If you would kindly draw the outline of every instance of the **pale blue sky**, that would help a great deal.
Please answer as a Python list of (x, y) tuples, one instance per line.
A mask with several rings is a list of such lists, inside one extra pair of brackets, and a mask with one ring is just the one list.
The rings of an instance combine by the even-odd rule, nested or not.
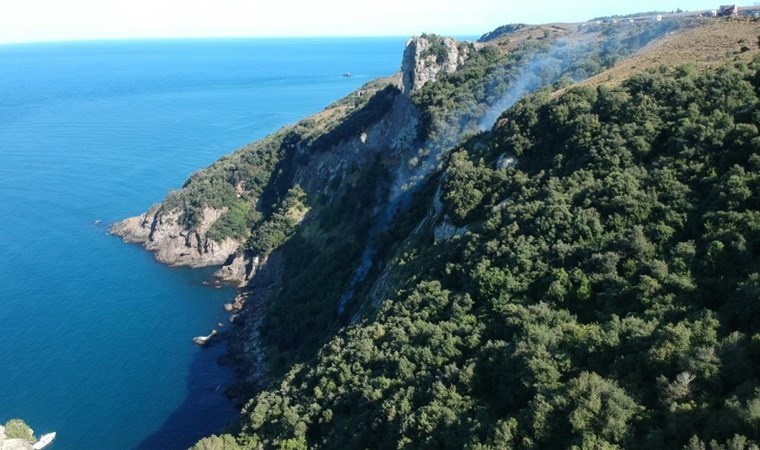
[(689, 10), (716, 8), (717, 0), (642, 0), (638, 1), (580, 0), (573, 2), (550, 0), (517, 1), (499, 0), (389, 0), (368, 2), (359, 0), (36, 0), (0, 0), (0, 43), (40, 41), (129, 38), (290, 36), (407, 36), (425, 31), (456, 35), (478, 35), (506, 23), (521, 22), (534, 23), (583, 21), (597, 16), (655, 10), (672, 10), (678, 8)]

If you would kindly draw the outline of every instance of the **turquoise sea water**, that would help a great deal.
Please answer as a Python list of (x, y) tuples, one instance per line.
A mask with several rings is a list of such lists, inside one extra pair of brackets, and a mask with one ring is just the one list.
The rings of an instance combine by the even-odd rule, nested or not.
[(106, 234), (107, 224), (142, 212), (195, 171), (245, 143), (318, 110), (369, 80), (398, 70), (404, 38), (375, 39), (146, 41), (37, 44), (0, 46), (0, 424), (13, 417), (23, 418), (39, 433), (58, 431), (53, 450), (76, 449), (185, 448), (203, 435), (218, 432), (237, 415), (222, 393), (232, 377), (231, 370), (214, 362), (224, 351), (223, 344), (201, 349), (191, 343), (191, 337), (207, 333), (226, 317), (221, 306), (235, 294), (230, 288), (215, 289), (202, 284), (210, 272), (161, 266), (148, 252)]

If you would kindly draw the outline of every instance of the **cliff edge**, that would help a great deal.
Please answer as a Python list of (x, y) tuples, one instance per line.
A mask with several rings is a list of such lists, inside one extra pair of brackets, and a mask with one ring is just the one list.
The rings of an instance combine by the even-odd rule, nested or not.
[(227, 210), (208, 207), (202, 208), (202, 217), (196, 226), (186, 226), (182, 220), (182, 211), (176, 209), (167, 211), (163, 208), (157, 206), (140, 215), (123, 220), (112, 225), (109, 231), (113, 234), (121, 237), (125, 242), (142, 244), (147, 250), (154, 252), (157, 260), (163, 263), (176, 266), (204, 267), (223, 264), (237, 249), (242, 242), (231, 238), (227, 238), (219, 242), (209, 237), (208, 233), (212, 226)]
[(404, 92), (409, 94), (420, 89), (426, 84), (436, 80), (440, 72), (447, 73), (453, 73), (466, 62), (471, 47), (464, 43), (460, 43), (450, 37), (444, 37), (428, 34), (424, 34), (418, 37), (413, 37), (407, 41), (402, 61), (403, 85)]

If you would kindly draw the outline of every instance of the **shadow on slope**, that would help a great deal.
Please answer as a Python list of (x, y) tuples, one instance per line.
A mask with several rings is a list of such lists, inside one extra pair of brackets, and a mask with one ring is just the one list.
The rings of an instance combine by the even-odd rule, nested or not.
[[(187, 386), (186, 396), (184, 400), (158, 429), (135, 448), (147, 450), (164, 449), (162, 450), (186, 449), (192, 446), (203, 437), (220, 432), (227, 426), (235, 422), (239, 414), (225, 395), (225, 387), (233, 382), (233, 372), (231, 368), (217, 364), (216, 360), (226, 352), (225, 344), (217, 342), (196, 353), (192, 361), (186, 382)], [(224, 384), (220, 385), (221, 380)]]

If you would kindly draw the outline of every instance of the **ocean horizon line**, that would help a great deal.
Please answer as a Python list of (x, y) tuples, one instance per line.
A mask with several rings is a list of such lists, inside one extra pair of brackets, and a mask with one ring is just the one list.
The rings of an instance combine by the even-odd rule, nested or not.
[[(434, 33), (427, 31), (422, 31), (415, 34), (403, 35), (337, 35), (329, 36), (325, 35), (303, 36), (296, 35), (290, 36), (218, 36), (176, 37), (145, 37), (74, 39), (27, 41), (0, 42), (0, 47), (46, 45), (84, 44), (107, 43), (145, 43), (156, 42), (221, 41), (295, 41), (299, 40), (306, 41), (319, 41), (365, 39), (406, 39), (426, 33)], [(458, 40), (476, 40), (481, 35), (450, 33), (435, 33), (436, 34), (454, 37)]]

